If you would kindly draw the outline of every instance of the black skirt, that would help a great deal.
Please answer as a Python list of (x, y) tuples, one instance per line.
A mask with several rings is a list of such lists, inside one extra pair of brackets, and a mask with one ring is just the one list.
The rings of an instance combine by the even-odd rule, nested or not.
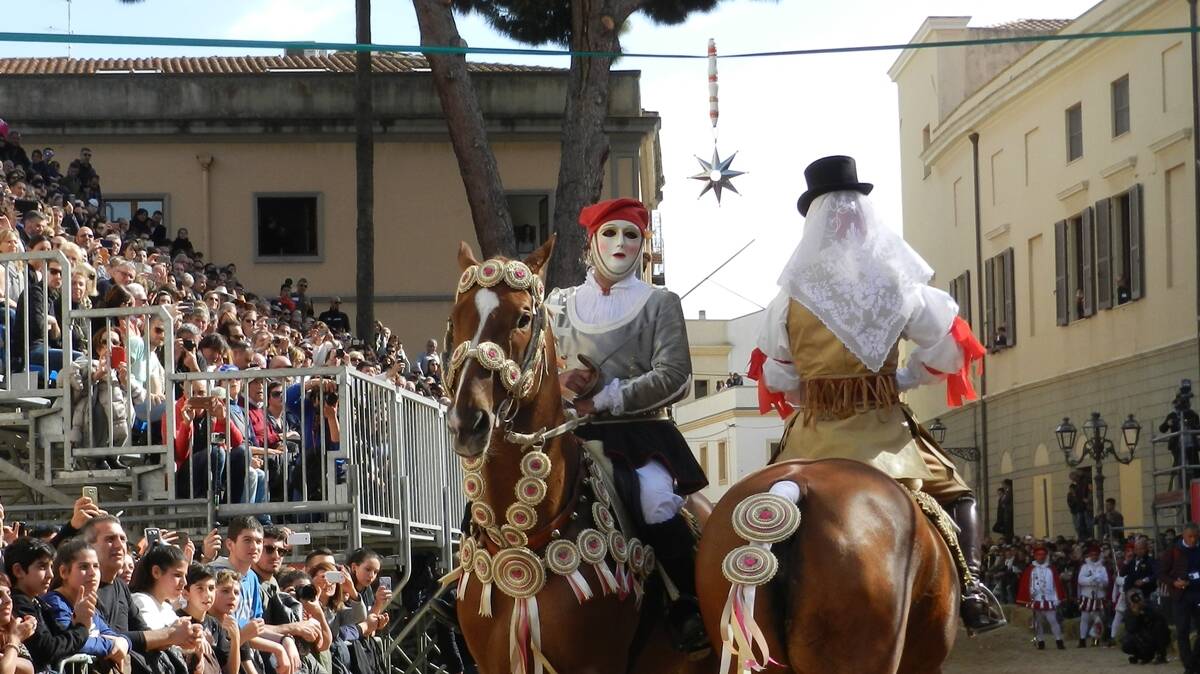
[(649, 420), (614, 423), (589, 424), (576, 430), (575, 434), (583, 440), (603, 442), (605, 453), (619, 470), (621, 463), (626, 469), (635, 470), (654, 460), (660, 462), (675, 479), (675, 494), (686, 496), (702, 489), (708, 485), (708, 481), (685, 439), (672, 421), (660, 419)]

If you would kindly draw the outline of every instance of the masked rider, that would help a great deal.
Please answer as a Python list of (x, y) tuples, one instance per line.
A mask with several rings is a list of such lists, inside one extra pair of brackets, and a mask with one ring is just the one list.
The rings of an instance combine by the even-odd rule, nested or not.
[[(760, 406), (765, 414), (773, 407), (785, 416), (798, 406), (788, 421), (777, 460), (841, 458), (859, 460), (935, 497), (959, 526), (958, 540), (975, 581), (962, 589), (961, 615), (968, 629), (979, 632), (1002, 626), (1004, 617), (979, 581), (980, 540), (975, 498), (948, 459), (900, 401), (900, 391), (945, 380), (951, 406), (974, 396), (969, 377), (970, 362), (982, 358), (983, 350), (948, 294), (927, 284), (933, 274), (929, 265), (877, 216), (868, 195), (873, 186), (858, 180), (854, 159), (844, 156), (819, 158), (804, 170), (808, 188), (797, 205), (805, 220), (801, 241), (779, 278), (780, 292), (767, 310), (749, 375), (760, 385)], [(910, 338), (916, 345), (904, 367), (899, 367), (899, 339)]]
[(575, 408), (582, 415), (595, 414), (595, 420), (575, 431), (582, 439), (603, 442), (604, 453), (613, 463), (617, 488), (646, 541), (684, 597), (671, 606), (669, 624), (677, 648), (688, 651), (701, 650), (708, 644), (694, 599), (693, 534), (680, 512), (685, 496), (703, 488), (708, 482), (682, 435), (666, 414), (667, 406), (685, 397), (691, 387), (691, 363), (685, 324), (679, 296), (639, 279), (649, 228), (649, 213), (640, 201), (625, 198), (601, 202), (581, 210), (580, 223), (588, 232), (587, 277), (582, 285), (553, 291), (548, 298), (559, 355), (566, 363), (560, 378), (564, 388), (576, 393)]

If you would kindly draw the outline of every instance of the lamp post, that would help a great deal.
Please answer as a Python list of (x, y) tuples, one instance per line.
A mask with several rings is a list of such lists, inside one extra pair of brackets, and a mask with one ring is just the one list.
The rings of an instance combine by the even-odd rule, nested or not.
[(948, 447), (943, 444), (947, 430), (947, 427), (941, 422), (940, 418), (935, 418), (932, 424), (929, 425), (927, 429), (940, 448), (966, 461), (974, 463), (980, 461), (980, 453), (978, 448), (973, 446), (965, 447)]
[(1078, 431), (1067, 416), (1053, 431), (1069, 467), (1076, 467), (1089, 457), (1093, 460), (1095, 469), (1094, 478), (1097, 514), (1093, 525), (1095, 538), (1100, 539), (1104, 515), (1104, 489), (1103, 460), (1107, 454), (1122, 464), (1129, 464), (1133, 459), (1140, 434), (1141, 426), (1131, 413), (1121, 426), (1123, 452), (1110, 440), (1106, 438), (1108, 426), (1098, 412), (1092, 412), (1089, 419), (1082, 425), (1085, 440), (1082, 453), (1076, 455), (1075, 448)]

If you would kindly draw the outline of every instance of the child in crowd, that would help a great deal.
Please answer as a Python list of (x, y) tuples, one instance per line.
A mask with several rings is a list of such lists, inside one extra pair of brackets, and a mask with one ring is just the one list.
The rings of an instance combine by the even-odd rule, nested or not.
[(73, 539), (59, 546), (54, 561), (55, 577), (52, 585), (53, 589), (44, 598), (48, 615), (60, 629), (69, 629), (78, 616), (89, 625), (88, 638), (78, 652), (100, 658), (112, 668), (120, 670), (127, 666), (131, 644), (128, 639), (111, 629), (96, 610), (97, 594), (100, 582), (100, 567), (95, 550), (82, 539)]
[[(236, 620), (235, 616), (241, 604), (241, 577), (236, 571), (223, 570), (218, 572), (215, 578), (215, 592), (208, 614), (224, 626), (228, 620)], [(246, 674), (257, 674), (258, 671), (253, 664), (252, 655), (248, 642), (261, 634), (264, 624), (261, 619), (252, 619), (240, 627), (237, 640), (242, 668)], [(280, 647), (278, 655), (284, 656), (283, 649)], [(231, 637), (231, 649), (233, 640)]]
[[(186, 606), (179, 614), (187, 617), (194, 623), (202, 626), (207, 636), (204, 649), (189, 656), (189, 671), (195, 671), (197, 660), (211, 657), (219, 666), (224, 674), (238, 674), (242, 663), (240, 638), (241, 632), (232, 614), (232, 605), (225, 610), (223, 618), (218, 619), (212, 611), (216, 595), (216, 577), (203, 565), (193, 564), (188, 571), (186, 581)], [(240, 589), (236, 580), (231, 577), (227, 581), (231, 587)]]
[(179, 546), (158, 544), (149, 549), (135, 567), (129, 585), (133, 601), (148, 629), (160, 629), (174, 625), (179, 620), (175, 609), (186, 587), (187, 563)]
[(90, 607), (76, 607), (73, 621), (65, 629), (54, 622), (37, 598), (49, 592), (53, 577), (54, 549), (43, 541), (30, 538), (21, 538), (4, 548), (4, 571), (13, 583), (12, 591), (15, 615), (36, 620), (34, 634), (25, 641), (36, 671), (42, 671), (79, 652), (88, 638), (94, 604)]

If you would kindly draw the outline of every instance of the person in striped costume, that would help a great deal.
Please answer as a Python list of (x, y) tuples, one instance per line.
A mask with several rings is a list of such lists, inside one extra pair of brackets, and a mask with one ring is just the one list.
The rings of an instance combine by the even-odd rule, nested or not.
[(1108, 590), (1109, 578), (1108, 571), (1100, 559), (1101, 553), (1099, 546), (1093, 545), (1088, 548), (1085, 561), (1078, 574), (1079, 600), (1081, 613), (1079, 648), (1085, 647), (1090, 637), (1094, 645), (1098, 645), (1100, 635), (1104, 632), (1103, 618)]
[(1034, 562), (1025, 568), (1019, 583), (1016, 600), (1018, 605), (1025, 606), (1033, 610), (1037, 649), (1041, 650), (1045, 649), (1043, 623), (1048, 624), (1060, 650), (1065, 648), (1061, 629), (1056, 616), (1057, 606), (1066, 595), (1058, 575), (1047, 559), (1047, 549), (1039, 544), (1033, 550)]

